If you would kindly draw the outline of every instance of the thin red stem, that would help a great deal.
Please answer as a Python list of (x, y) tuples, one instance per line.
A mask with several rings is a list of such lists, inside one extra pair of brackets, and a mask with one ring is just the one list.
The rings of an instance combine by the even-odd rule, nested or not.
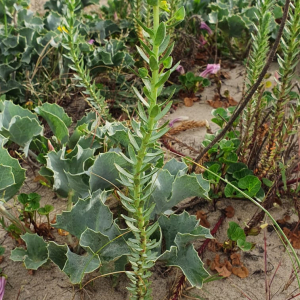
[(300, 293), (296, 294), (295, 296), (291, 296), (293, 297), (286, 299), (289, 300), (293, 299), (300, 295)]

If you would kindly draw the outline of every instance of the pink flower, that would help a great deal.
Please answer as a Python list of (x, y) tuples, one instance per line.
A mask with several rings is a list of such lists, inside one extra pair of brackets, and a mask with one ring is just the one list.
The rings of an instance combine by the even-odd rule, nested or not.
[(169, 124), (170, 127), (174, 127), (172, 126), (177, 122), (179, 122), (184, 121), (189, 119), (190, 118), (186, 116), (182, 116), (177, 118), (176, 118), (172, 120)]
[(207, 42), (204, 37), (203, 35), (200, 35), (199, 41), (201, 45), (202, 46), (206, 44)]
[(216, 74), (220, 69), (220, 64), (208, 64), (206, 68), (200, 75), (202, 77), (206, 77), (211, 74)]
[(180, 73), (181, 75), (185, 74), (185, 70), (184, 70), (183, 66), (179, 65), (178, 66), (176, 69), (176, 71)]
[(0, 300), (2, 300), (4, 296), (5, 291), (6, 279), (6, 278), (2, 276), (1, 278), (0, 276)]
[(92, 39), (87, 42), (87, 43), (91, 45), (94, 45), (92, 44), (96, 41), (93, 39)]
[(211, 29), (206, 23), (202, 21), (200, 25), (200, 29), (206, 30), (207, 31), (209, 35), (213, 35), (213, 31)]
[[(48, 141), (48, 150), (51, 151), (55, 151), (54, 147), (53, 146), (50, 141), (49, 139)], [(0, 298), (0, 300), (1, 300), (1, 299)]]
[(114, 21), (118, 21), (118, 17), (117, 12), (114, 12)]

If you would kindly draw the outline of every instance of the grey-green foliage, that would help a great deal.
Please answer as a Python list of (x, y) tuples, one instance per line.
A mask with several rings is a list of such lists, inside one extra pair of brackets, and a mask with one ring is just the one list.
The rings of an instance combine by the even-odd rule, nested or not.
[(196, 286), (198, 289), (202, 287), (204, 279), (210, 275), (205, 269), (201, 260), (197, 252), (192, 244), (193, 241), (203, 238), (213, 238), (210, 233), (210, 230), (199, 225), (195, 216), (192, 216), (185, 212), (179, 215), (173, 215), (168, 218), (165, 216), (161, 216), (158, 221), (162, 231), (162, 233), (165, 238), (165, 247), (166, 251), (158, 257), (158, 260), (165, 261), (168, 266), (176, 266), (180, 268), (188, 279), (192, 286)]
[[(243, 32), (247, 31), (251, 33), (255, 29), (255, 25), (252, 23), (257, 21), (257, 18), (260, 14), (266, 12), (260, 9), (266, 4), (267, 6), (270, 1), (257, 1), (255, 5), (247, 0), (235, 0), (231, 1), (219, 0), (219, 1), (210, 3), (209, 8), (211, 9), (211, 13), (209, 15), (209, 19), (210, 23), (216, 24), (218, 21), (218, 26), (224, 33), (230, 37), (235, 37), (240, 38), (243, 36)], [(272, 8), (271, 9), (275, 12), (271, 19), (270, 28), (274, 33), (274, 38), (278, 26), (275, 21), (275, 19), (280, 19), (282, 16), (282, 7), (285, 1), (281, 1), (273, 2), (271, 8), (269, 5), (268, 9)]]
[[(25, 89), (22, 83), (31, 73), (34, 69), (37, 62), (42, 54), (52, 46), (57, 47), (57, 43), (59, 39), (55, 32), (46, 30), (42, 18), (38, 17), (34, 13), (27, 9), (28, 1), (0, 1), (0, 52), (0, 94), (8, 94), (19, 102), (25, 101)], [(40, 63), (45, 66), (48, 60), (43, 58)]]
[[(150, 222), (156, 215), (161, 215), (165, 210), (169, 214), (172, 207), (187, 197), (194, 195), (208, 197), (209, 183), (200, 175), (185, 175), (186, 167), (173, 161), (166, 169), (161, 169), (160, 160), (156, 160), (162, 153), (157, 144), (158, 139), (168, 131), (167, 123), (159, 125), (159, 120), (168, 112), (172, 103), (167, 101), (164, 106), (157, 103), (157, 99), (170, 75), (176, 68), (178, 64), (174, 65), (170, 55), (173, 49), (174, 43), (170, 45), (170, 37), (166, 32), (167, 26), (178, 24), (183, 20), (185, 15), (183, 7), (179, 8), (171, 19), (160, 23), (159, 16), (160, 7), (168, 11), (167, 5), (155, 1), (148, 1), (149, 8), (153, 7), (153, 27), (149, 28), (136, 17), (136, 22), (142, 30), (141, 47), (136, 49), (149, 68), (141, 68), (137, 71), (144, 85), (143, 92), (146, 98), (137, 89), (133, 89), (138, 99), (138, 111), (140, 122), (131, 122), (135, 135), (129, 134), (130, 144), (124, 157), (132, 167), (124, 169), (121, 165), (116, 165), (119, 172), (120, 182), (129, 189), (127, 193), (119, 192), (122, 204), (128, 213), (122, 216), (135, 238), (128, 241), (132, 251), (129, 259), (134, 273), (127, 273), (131, 283), (128, 289), (131, 294), (131, 299), (151, 299), (150, 280), (151, 273), (150, 269), (154, 264), (158, 257), (157, 249), (161, 248), (161, 238), (162, 227), (158, 221)], [(186, 270), (181, 263), (184, 259), (190, 265), (195, 264), (195, 255), (186, 256), (187, 252), (179, 251), (194, 239), (190, 237), (171, 236), (167, 229), (163, 238), (171, 241), (175, 244), (165, 258), (170, 264), (178, 266)], [(208, 275), (202, 271), (197, 285), (191, 272), (186, 275), (193, 285), (201, 286), (203, 278)], [(166, 218), (166, 223), (173, 221), (174, 217)], [(190, 233), (194, 228), (186, 228), (186, 234)], [(187, 249), (193, 249), (193, 245)]]
[(108, 41), (104, 41), (105, 44), (102, 46), (96, 47), (93, 52), (91, 52), (87, 59), (87, 65), (91, 70), (92, 73), (95, 74), (100, 71), (106, 70), (106, 66), (115, 67), (120, 67), (127, 68), (134, 65), (134, 61), (131, 55), (127, 51), (123, 41), (112, 39)]
[(25, 170), (20, 165), (17, 159), (12, 158), (4, 147), (4, 143), (8, 140), (0, 134), (0, 199), (7, 201), (11, 199), (19, 190), (25, 180)]
[(42, 134), (43, 130), (42, 126), (40, 126), (37, 115), (33, 114), (28, 110), (21, 107), (22, 106), (15, 105), (10, 101), (0, 102), (0, 133), (23, 148), (24, 153), (27, 155), (30, 144), (33, 138), (38, 135)]
[(194, 174), (190, 175), (187, 174), (187, 167), (185, 163), (172, 159), (165, 164), (165, 165), (157, 174), (153, 175), (151, 188), (152, 190), (147, 206), (156, 205), (151, 215), (153, 219), (156, 215), (158, 216), (164, 213), (172, 212), (171, 208), (175, 206), (183, 200), (189, 197), (195, 196), (208, 198), (209, 182), (203, 179), (202, 175), (198, 175)]
[[(250, 38), (250, 34), (257, 34), (257, 27), (261, 26), (257, 23), (262, 21), (262, 16), (269, 10), (270, 18), (267, 25), (269, 27), (270, 33), (274, 33), (272, 37), (275, 37), (278, 29), (278, 24), (276, 24), (275, 19), (280, 19), (282, 16), (282, 1), (271, 1), (267, 0), (259, 1), (258, 0), (254, 6), (252, 1), (244, 0), (232, 0), (234, 1), (218, 0), (220, 1), (212, 2), (208, 5), (211, 10), (209, 17), (209, 22), (216, 25), (221, 30), (223, 37), (227, 42), (231, 43), (232, 39), (236, 38), (244, 40), (245, 48), (241, 56), (238, 55), (238, 43), (232, 43), (230, 50), (237, 58), (239, 57), (244, 58), (244, 55), (247, 54), (248, 45), (247, 44)], [(263, 38), (266, 44), (269, 38), (265, 36), (257, 36)], [(274, 15), (270, 14), (273, 9)]]
[[(101, 190), (112, 191), (116, 185), (122, 188), (126, 179), (120, 171), (120, 167), (131, 171), (129, 160), (121, 151), (127, 148), (126, 155), (132, 155), (132, 148), (130, 140), (137, 146), (141, 142), (135, 133), (130, 133), (129, 129), (120, 123), (108, 123), (104, 126), (98, 127), (95, 113), (90, 113), (79, 121), (75, 130), (69, 141), (73, 146), (72, 151), (67, 154), (65, 145), (59, 151), (50, 151), (46, 157), (46, 166), (42, 168), (40, 173), (47, 179), (49, 184), (53, 183), (53, 188), (61, 197), (67, 197), (71, 190), (76, 193), (74, 199), (75, 204), (71, 211), (67, 211), (57, 216), (57, 222), (54, 226), (68, 231), (78, 239), (81, 247), (86, 251), (86, 255), (81, 256), (71, 252), (66, 245), (59, 245), (53, 242), (45, 243), (38, 236), (26, 234), (22, 237), (28, 246), (27, 250), (17, 248), (12, 253), (11, 259), (18, 261), (24, 260), (26, 268), (35, 269), (44, 264), (50, 259), (63, 271), (69, 276), (72, 283), (80, 283), (86, 273), (92, 272), (102, 264), (107, 269), (124, 270), (125, 266), (132, 254), (132, 245), (134, 238), (130, 227), (125, 230), (119, 228), (109, 209), (105, 204), (107, 194)], [(200, 287), (203, 279), (208, 273), (197, 269), (202, 264), (200, 259), (195, 260), (195, 252), (191, 243), (193, 238), (210, 237), (207, 231), (199, 226), (194, 217), (189, 217), (186, 213), (179, 216), (165, 217), (154, 227), (150, 227), (149, 234), (158, 241), (154, 243), (156, 255), (152, 256), (153, 263), (159, 256), (170, 265), (178, 265), (185, 273), (188, 279), (195, 285)], [(148, 171), (149, 177), (147, 185), (150, 193), (149, 202), (144, 206), (150, 213), (153, 205), (158, 204), (149, 219), (154, 220), (165, 212), (172, 213), (172, 207), (187, 197), (194, 196), (200, 196), (207, 197), (209, 189), (208, 181), (203, 180), (202, 175), (187, 175), (187, 164), (173, 159), (166, 163), (163, 169), (155, 175)], [(10, 157), (6, 150), (1, 147), (0, 168), (1, 174), (7, 200), (18, 191), (25, 178), (25, 171), (19, 167), (18, 162)], [(179, 219), (190, 225), (179, 230), (183, 235), (190, 235), (189, 240), (181, 241), (180, 237), (166, 230), (166, 226), (172, 227), (173, 221)], [(160, 164), (162, 159), (161, 152), (154, 148), (148, 151), (149, 160)], [(121, 148), (112, 148), (108, 152), (95, 155), (95, 151), (103, 149), (102, 141), (113, 147), (119, 146)], [(163, 256), (161, 245), (162, 237), (170, 242), (167, 254)], [(187, 270), (188, 259), (186, 264), (180, 261), (187, 255), (193, 259), (192, 267)], [(193, 275), (199, 273), (203, 275), (196, 282)], [(88, 131), (94, 132), (94, 137), (85, 136)], [(13, 177), (19, 181), (18, 185), (14, 186)], [(53, 113), (51, 106), (44, 106)], [(62, 118), (66, 116), (57, 112)], [(139, 124), (135, 123), (136, 130)], [(92, 143), (97, 144), (90, 148)], [(146, 206), (151, 206), (149, 211)], [(37, 116), (31, 116), (34, 120)], [(157, 227), (161, 223), (161, 229)]]
[(46, 120), (51, 129), (58, 141), (64, 144), (68, 141), (69, 136), (69, 132), (68, 129), (72, 123), (72, 119), (64, 112), (63, 108), (55, 104), (44, 103), (42, 106), (39, 106), (35, 108), (35, 112)]
[[(50, 10), (50, 11), (54, 11), (62, 15), (63, 15), (67, 12), (66, 1), (64, 0), (50, 0), (45, 3), (44, 8)], [(79, 2), (78, 0), (78, 5), (76, 9), (79, 10), (83, 9), (83, 8), (93, 4), (97, 4), (99, 2), (96, 0), (80, 0)]]
[(33, 113), (26, 109), (25, 109), (18, 105), (13, 104), (13, 102), (5, 100), (6, 101), (0, 101), (0, 134), (1, 134), (17, 144), (22, 147), (25, 154), (27, 156), (30, 145), (34, 138), (43, 134), (43, 127), (38, 119), (38, 115), (44, 118), (55, 135), (59, 143), (66, 144), (69, 138), (68, 128), (71, 124), (71, 118), (65, 113), (61, 107), (56, 104), (45, 103), (35, 109), (36, 114)]
[(54, 242), (45, 243), (42, 238), (35, 235), (26, 234), (21, 237), (26, 242), (27, 250), (21, 248), (17, 248), (12, 251), (11, 259), (15, 261), (24, 261), (26, 268), (31, 269), (36, 269), (45, 263), (49, 259), (55, 263), (58, 267), (70, 277), (70, 281), (74, 284), (81, 283), (84, 274), (89, 273), (100, 267), (100, 264), (108, 263), (117, 260), (121, 257), (130, 253), (130, 249), (125, 241), (132, 235), (128, 230), (120, 229), (114, 220), (112, 214), (109, 209), (104, 203), (106, 199), (106, 193), (98, 191), (88, 198), (84, 200), (79, 200), (70, 212), (65, 212), (57, 216), (57, 222), (54, 227), (66, 230), (78, 238), (80, 246), (86, 251), (85, 255), (79, 255), (70, 251), (67, 245), (59, 245)]
[(47, 243), (42, 238), (37, 235), (27, 233), (21, 237), (27, 245), (27, 249), (20, 247), (15, 248), (11, 253), (11, 257), (10, 258), (14, 261), (24, 261), (25, 267), (28, 269), (37, 270), (41, 266), (48, 261), (48, 252), (46, 247)]

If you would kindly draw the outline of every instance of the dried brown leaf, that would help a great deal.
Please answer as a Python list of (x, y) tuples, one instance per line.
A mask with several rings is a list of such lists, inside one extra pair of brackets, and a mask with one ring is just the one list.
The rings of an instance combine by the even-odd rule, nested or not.
[(229, 206), (225, 208), (226, 216), (228, 218), (232, 218), (234, 216), (235, 212), (234, 208), (231, 206)]
[(235, 106), (239, 103), (232, 98), (233, 97), (228, 97), (228, 102), (230, 106)]
[(241, 265), (241, 261), (240, 258), (241, 260), (241, 255), (238, 253), (233, 253), (230, 257), (232, 261), (232, 265)]
[(184, 99), (184, 103), (186, 107), (190, 107), (193, 106), (194, 101), (193, 98), (185, 97)]
[(196, 212), (196, 216), (199, 221), (200, 219), (200, 225), (204, 227), (208, 228), (210, 227), (210, 223), (207, 220), (207, 216), (205, 212), (201, 210), (200, 210)]
[(219, 73), (221, 78), (224, 79), (230, 79), (231, 77), (228, 72), (223, 71), (219, 71), (221, 72)]
[(39, 175), (35, 177), (34, 177), (33, 181), (36, 182), (43, 182), (48, 183), (48, 180), (44, 177), (40, 175)]
[(217, 272), (218, 272), (220, 276), (222, 276), (226, 278), (230, 276), (233, 273), (227, 269), (226, 265), (223, 266), (219, 268), (220, 267), (217, 267), (215, 268)]
[(215, 108), (224, 107), (223, 102), (219, 100), (214, 100), (216, 101), (212, 100), (208, 100), (207, 102), (211, 107)]
[(223, 244), (218, 242), (218, 241), (214, 239), (215, 240), (210, 240), (208, 244), (208, 249), (213, 252), (216, 252), (221, 250), (223, 246)]
[(249, 276), (249, 270), (244, 266), (240, 266), (242, 267), (232, 267), (232, 273), (237, 276), (241, 278), (245, 278)]

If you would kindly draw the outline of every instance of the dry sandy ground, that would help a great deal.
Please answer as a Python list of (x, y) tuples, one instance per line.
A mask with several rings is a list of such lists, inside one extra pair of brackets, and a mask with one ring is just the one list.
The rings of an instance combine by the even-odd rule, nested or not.
[[(300, 293), (295, 279), (287, 286), (293, 269), (292, 265), (279, 238), (274, 231), (270, 233), (266, 231), (251, 240), (257, 244), (248, 256), (242, 253), (243, 264), (250, 270), (250, 276), (244, 280), (232, 275), (228, 278), (206, 284), (202, 290), (190, 289), (184, 292), (182, 299), (205, 299), (209, 300), (226, 299), (247, 299), (244, 294), (248, 295), (248, 299), (254, 300), (266, 299), (264, 267), (265, 263), (265, 256), (267, 257), (268, 280), (271, 279), (279, 263), (281, 263), (271, 286), (272, 300), (284, 300), (289, 299), (290, 295)], [(83, 294), (76, 293), (78, 287), (73, 287), (66, 276), (53, 264), (44, 267), (30, 275), (21, 263), (13, 262), (9, 260), (10, 251), (16, 246), (14, 242), (4, 231), (0, 229), (0, 244), (6, 247), (4, 259), (0, 266), (8, 278), (4, 300), (69, 300), (73, 299), (122, 300), (129, 299), (126, 290), (127, 278), (121, 275), (116, 282), (111, 278), (96, 279)], [(229, 221), (238, 222), (242, 227), (254, 214), (256, 207), (248, 201), (227, 200), (218, 201), (216, 212), (209, 202), (203, 207), (196, 205), (193, 209), (193, 213), (200, 209), (208, 213), (208, 219), (212, 228), (219, 218), (221, 209), (231, 204), (235, 209), (236, 213), (234, 217), (225, 221), (216, 235), (217, 240), (222, 243), (225, 239)], [(213, 97), (214, 91), (214, 85), (203, 92), (200, 101), (195, 103), (192, 107), (181, 106), (166, 118), (173, 119), (180, 116), (188, 116), (190, 120), (206, 120), (210, 121), (212, 108), (205, 101)], [(176, 277), (180, 276), (177, 270), (173, 268), (166, 273), (164, 268), (156, 267), (152, 276), (153, 300), (169, 300), (168, 295)], [(32, 181), (33, 176), (32, 171), (28, 171), (28, 178), (23, 191), (36, 191), (41, 194), (43, 203), (55, 204), (59, 212), (66, 207), (66, 200), (56, 199), (53, 192)], [(235, 100), (239, 100), (243, 81), (243, 67), (239, 66), (230, 72), (231, 79), (225, 80), (222, 89), (229, 89), (231, 95)], [(176, 137), (182, 141), (198, 149), (205, 134), (205, 128), (200, 128), (181, 133)], [(275, 208), (271, 211), (277, 219), (282, 218), (284, 213), (292, 214), (292, 219), (297, 220), (297, 216), (293, 212), (291, 202), (287, 199), (284, 203), (282, 208)], [(40, 11), (45, 0), (32, 1), (31, 8)], [(206, 250), (203, 259), (204, 263), (208, 258), (212, 259), (215, 254), (210, 251)], [(267, 241), (267, 254), (265, 255), (264, 233)], [(88, 279), (100, 275), (95, 272), (85, 278)], [(217, 128), (210, 122), (212, 130)], [(226, 256), (221, 254), (221, 260)], [(196, 242), (197, 246), (202, 242)]]

